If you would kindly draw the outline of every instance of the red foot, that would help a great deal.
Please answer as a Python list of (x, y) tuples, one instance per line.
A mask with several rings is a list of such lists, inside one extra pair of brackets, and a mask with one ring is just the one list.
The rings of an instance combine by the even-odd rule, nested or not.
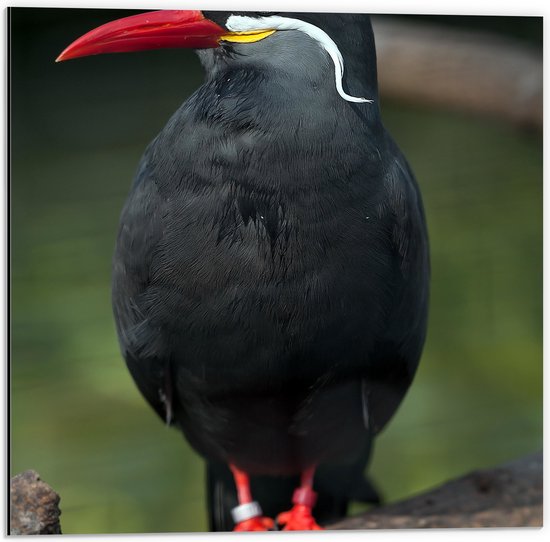
[(268, 531), (274, 529), (274, 520), (270, 518), (266, 517), (254, 517), (238, 523), (235, 527), (234, 532)]
[(297, 504), (289, 511), (278, 514), (277, 521), (280, 525), (284, 525), (284, 530), (288, 531), (292, 530), (296, 531), (309, 530), (324, 530), (317, 523), (313, 517), (311, 511), (311, 507), (301, 504)]

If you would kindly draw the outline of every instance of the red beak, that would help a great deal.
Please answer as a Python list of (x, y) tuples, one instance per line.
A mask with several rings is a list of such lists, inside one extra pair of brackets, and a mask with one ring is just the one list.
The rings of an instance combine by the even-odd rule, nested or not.
[(80, 37), (65, 49), (56, 60), (57, 62), (79, 57), (105, 53), (126, 52), (164, 48), (213, 48), (218, 46), (220, 37), (229, 32), (205, 17), (201, 11), (181, 10), (166, 10), (145, 13), (132, 16), (113, 21), (99, 27)]

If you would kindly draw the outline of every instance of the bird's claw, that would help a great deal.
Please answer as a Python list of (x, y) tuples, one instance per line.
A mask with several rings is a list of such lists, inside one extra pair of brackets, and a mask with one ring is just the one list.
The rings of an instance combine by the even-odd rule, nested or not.
[(294, 531), (313, 530), (324, 530), (317, 523), (312, 515), (310, 507), (303, 505), (297, 504), (289, 511), (281, 513), (277, 516), (277, 523), (284, 526), (283, 530), (289, 531), (294, 530)]
[(273, 530), (275, 525), (274, 520), (268, 517), (257, 516), (237, 523), (234, 529), (234, 532), (245, 532), (262, 531), (266, 531)]

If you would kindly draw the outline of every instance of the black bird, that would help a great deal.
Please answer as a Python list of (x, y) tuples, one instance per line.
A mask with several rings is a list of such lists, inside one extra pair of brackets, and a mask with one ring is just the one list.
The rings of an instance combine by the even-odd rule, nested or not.
[(408, 163), (381, 123), (374, 39), (369, 16), (358, 14), (163, 11), (141, 14), (106, 24), (78, 39), (61, 54), (59, 60), (94, 54), (166, 47), (196, 48), (207, 75), (204, 83), (180, 108), (145, 151), (122, 214), (113, 263), (113, 304), (120, 345), (130, 371), (142, 394), (161, 417), (182, 430), (193, 447), (207, 460), (209, 509), (211, 529), (262, 530), (274, 528), (272, 517), (292, 503), (291, 511), (278, 515), (278, 524), (290, 530), (320, 528), (311, 513), (317, 497), (316, 516), (321, 523), (343, 516), (349, 500), (377, 501), (377, 493), (363, 476), (374, 436), (386, 425), (406, 393), (418, 364), (426, 332), (429, 279), (428, 242), (420, 192)]

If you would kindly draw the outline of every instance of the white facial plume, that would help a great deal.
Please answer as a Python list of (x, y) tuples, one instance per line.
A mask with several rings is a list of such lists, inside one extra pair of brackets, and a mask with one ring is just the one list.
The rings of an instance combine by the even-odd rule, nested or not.
[(344, 70), (344, 60), (336, 44), (325, 31), (314, 25), (297, 19), (278, 16), (262, 17), (258, 18), (243, 16), (231, 15), (228, 19), (225, 26), (231, 31), (236, 32), (244, 32), (256, 30), (294, 30), (302, 32), (306, 34), (317, 42), (329, 55), (334, 63), (336, 88), (340, 96), (347, 101), (357, 103), (372, 103), (373, 100), (360, 97), (349, 96), (343, 89), (342, 82)]

